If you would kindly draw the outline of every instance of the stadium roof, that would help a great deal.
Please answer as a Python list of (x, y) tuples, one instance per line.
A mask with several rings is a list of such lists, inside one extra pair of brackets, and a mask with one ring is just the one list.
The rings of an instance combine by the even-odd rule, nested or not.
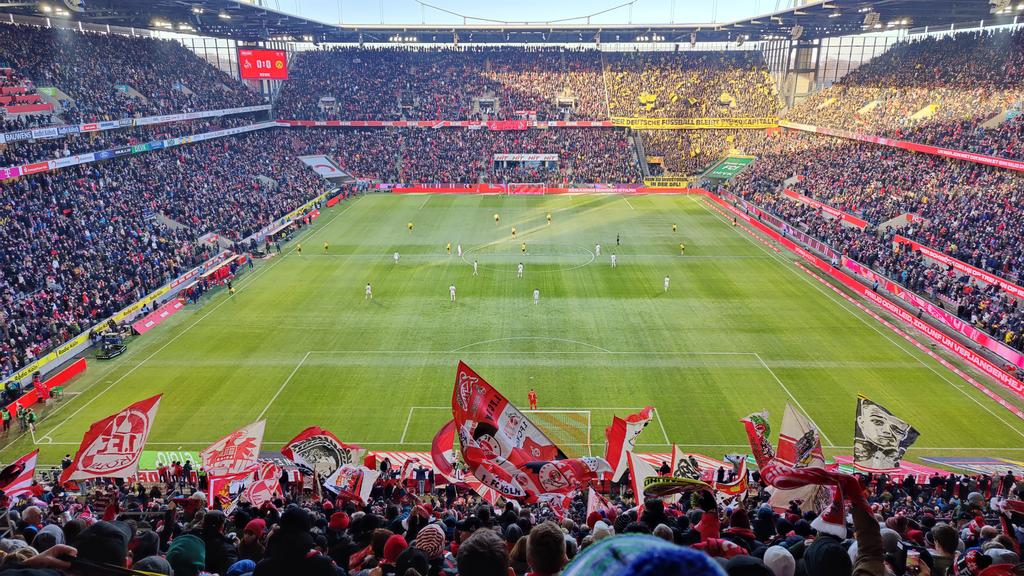
[[(81, 5), (83, 10), (70, 12), (72, 19), (88, 23), (179, 32), (246, 41), (276, 40), (357, 43), (403, 42), (450, 43), (457, 37), (459, 43), (563, 43), (592, 42), (599, 34), (601, 42), (688, 42), (695, 31), (698, 41), (735, 41), (740, 35), (751, 41), (792, 38), (795, 26), (802, 27), (802, 38), (818, 38), (906, 28), (944, 28), (963, 23), (992, 25), (1014, 23), (1024, 4), (1012, 4), (1001, 15), (992, 15), (987, 0), (816, 0), (800, 7), (728, 23), (598, 25), (558, 22), (490, 22), (461, 25), (334, 25), (291, 15), (253, 4), (234, 0), (52, 0), (46, 1), (0, 0), (0, 10), (20, 15), (57, 17), (66, 10), (61, 1), (68, 6)], [(872, 13), (878, 13), (878, 24), (865, 27), (865, 18)]]

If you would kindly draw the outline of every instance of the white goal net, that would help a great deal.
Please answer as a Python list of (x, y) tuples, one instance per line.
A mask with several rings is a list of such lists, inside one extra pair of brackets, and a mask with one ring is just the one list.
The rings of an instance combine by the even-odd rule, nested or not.
[(586, 456), (592, 455), (591, 442), (591, 412), (587, 410), (523, 410), (524, 414), (568, 455), (573, 457)]
[(547, 190), (547, 185), (544, 183), (508, 183), (505, 185), (507, 194), (512, 195), (545, 194)]

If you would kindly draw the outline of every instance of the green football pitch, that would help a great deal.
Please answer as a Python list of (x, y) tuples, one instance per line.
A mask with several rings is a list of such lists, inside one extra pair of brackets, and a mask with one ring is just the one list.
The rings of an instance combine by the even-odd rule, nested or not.
[[(787, 401), (817, 423), (827, 454), (851, 454), (856, 394), (863, 393), (914, 425), (922, 433), (910, 457), (954, 455), (1024, 457), (1024, 422), (795, 266), (791, 255), (772, 251), (694, 196), (409, 196), (377, 194), (326, 210), (317, 222), (284, 251), (242, 275), (233, 296), (220, 289), (133, 342), (123, 356), (107, 362), (93, 360), (62, 401), (44, 408), (36, 434), (0, 438), (4, 461), (39, 446), (43, 462), (53, 463), (75, 450), (89, 424), (153, 393), (164, 393), (148, 447), (153, 450), (200, 450), (227, 432), (266, 417), (265, 449), (276, 449), (308, 425), (324, 426), (346, 441), (377, 450), (427, 450), (434, 434), (448, 418), (456, 365), (462, 359), (516, 404), (524, 406), (531, 386), (539, 396), (538, 422), (571, 454), (603, 453), (603, 431), (613, 417), (653, 405), (657, 417), (639, 439), (641, 451), (666, 452), (672, 443), (714, 457), (746, 448), (740, 417), (768, 408), (776, 432)], [(457, 302), (449, 301), (450, 284), (457, 287)], [(372, 301), (363, 295), (366, 283), (372, 284)], [(517, 278), (517, 263), (524, 263), (524, 278)]]

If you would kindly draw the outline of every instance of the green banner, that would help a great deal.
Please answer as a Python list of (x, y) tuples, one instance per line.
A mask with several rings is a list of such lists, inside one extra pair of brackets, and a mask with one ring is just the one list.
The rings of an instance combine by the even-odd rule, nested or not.
[(52, 97), (56, 97), (57, 93), (57, 89), (54, 87), (37, 87), (37, 91)]
[(148, 142), (144, 144), (132, 145), (132, 153), (140, 153), (148, 151), (152, 148)]
[(704, 178), (712, 178), (726, 180), (733, 178), (749, 166), (755, 159), (754, 157), (744, 156), (730, 156), (721, 161), (710, 170), (704, 174)]
[(169, 465), (175, 461), (183, 463), (189, 460), (192, 462), (193, 469), (198, 469), (201, 463), (201, 459), (198, 452), (186, 451), (156, 451), (144, 450), (141, 454), (139, 462), (139, 469), (144, 470), (155, 470), (161, 465)]

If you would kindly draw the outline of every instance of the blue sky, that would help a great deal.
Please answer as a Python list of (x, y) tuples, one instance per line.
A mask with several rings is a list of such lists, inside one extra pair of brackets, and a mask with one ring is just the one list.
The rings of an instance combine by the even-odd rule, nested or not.
[[(337, 23), (340, 15), (345, 24), (376, 24), (381, 22), (381, 14), (385, 24), (417, 24), (423, 22), (430, 24), (462, 24), (461, 18), (430, 8), (424, 8), (413, 0), (263, 0), (268, 7), (326, 22)], [(623, 4), (625, 0), (524, 0), (512, 1), (426, 0), (426, 3), (466, 16), (513, 22), (543, 22), (589, 15)], [(687, 23), (726, 22), (774, 11), (777, 4), (781, 7), (788, 6), (788, 0), (675, 0), (674, 23)], [(631, 15), (629, 8), (623, 7), (593, 18), (590, 23), (598, 24), (627, 23), (630, 19), (634, 23), (667, 23), (673, 20), (673, 0), (634, 0)], [(586, 23), (582, 18), (568, 23)], [(479, 20), (468, 24), (483, 24)]]

